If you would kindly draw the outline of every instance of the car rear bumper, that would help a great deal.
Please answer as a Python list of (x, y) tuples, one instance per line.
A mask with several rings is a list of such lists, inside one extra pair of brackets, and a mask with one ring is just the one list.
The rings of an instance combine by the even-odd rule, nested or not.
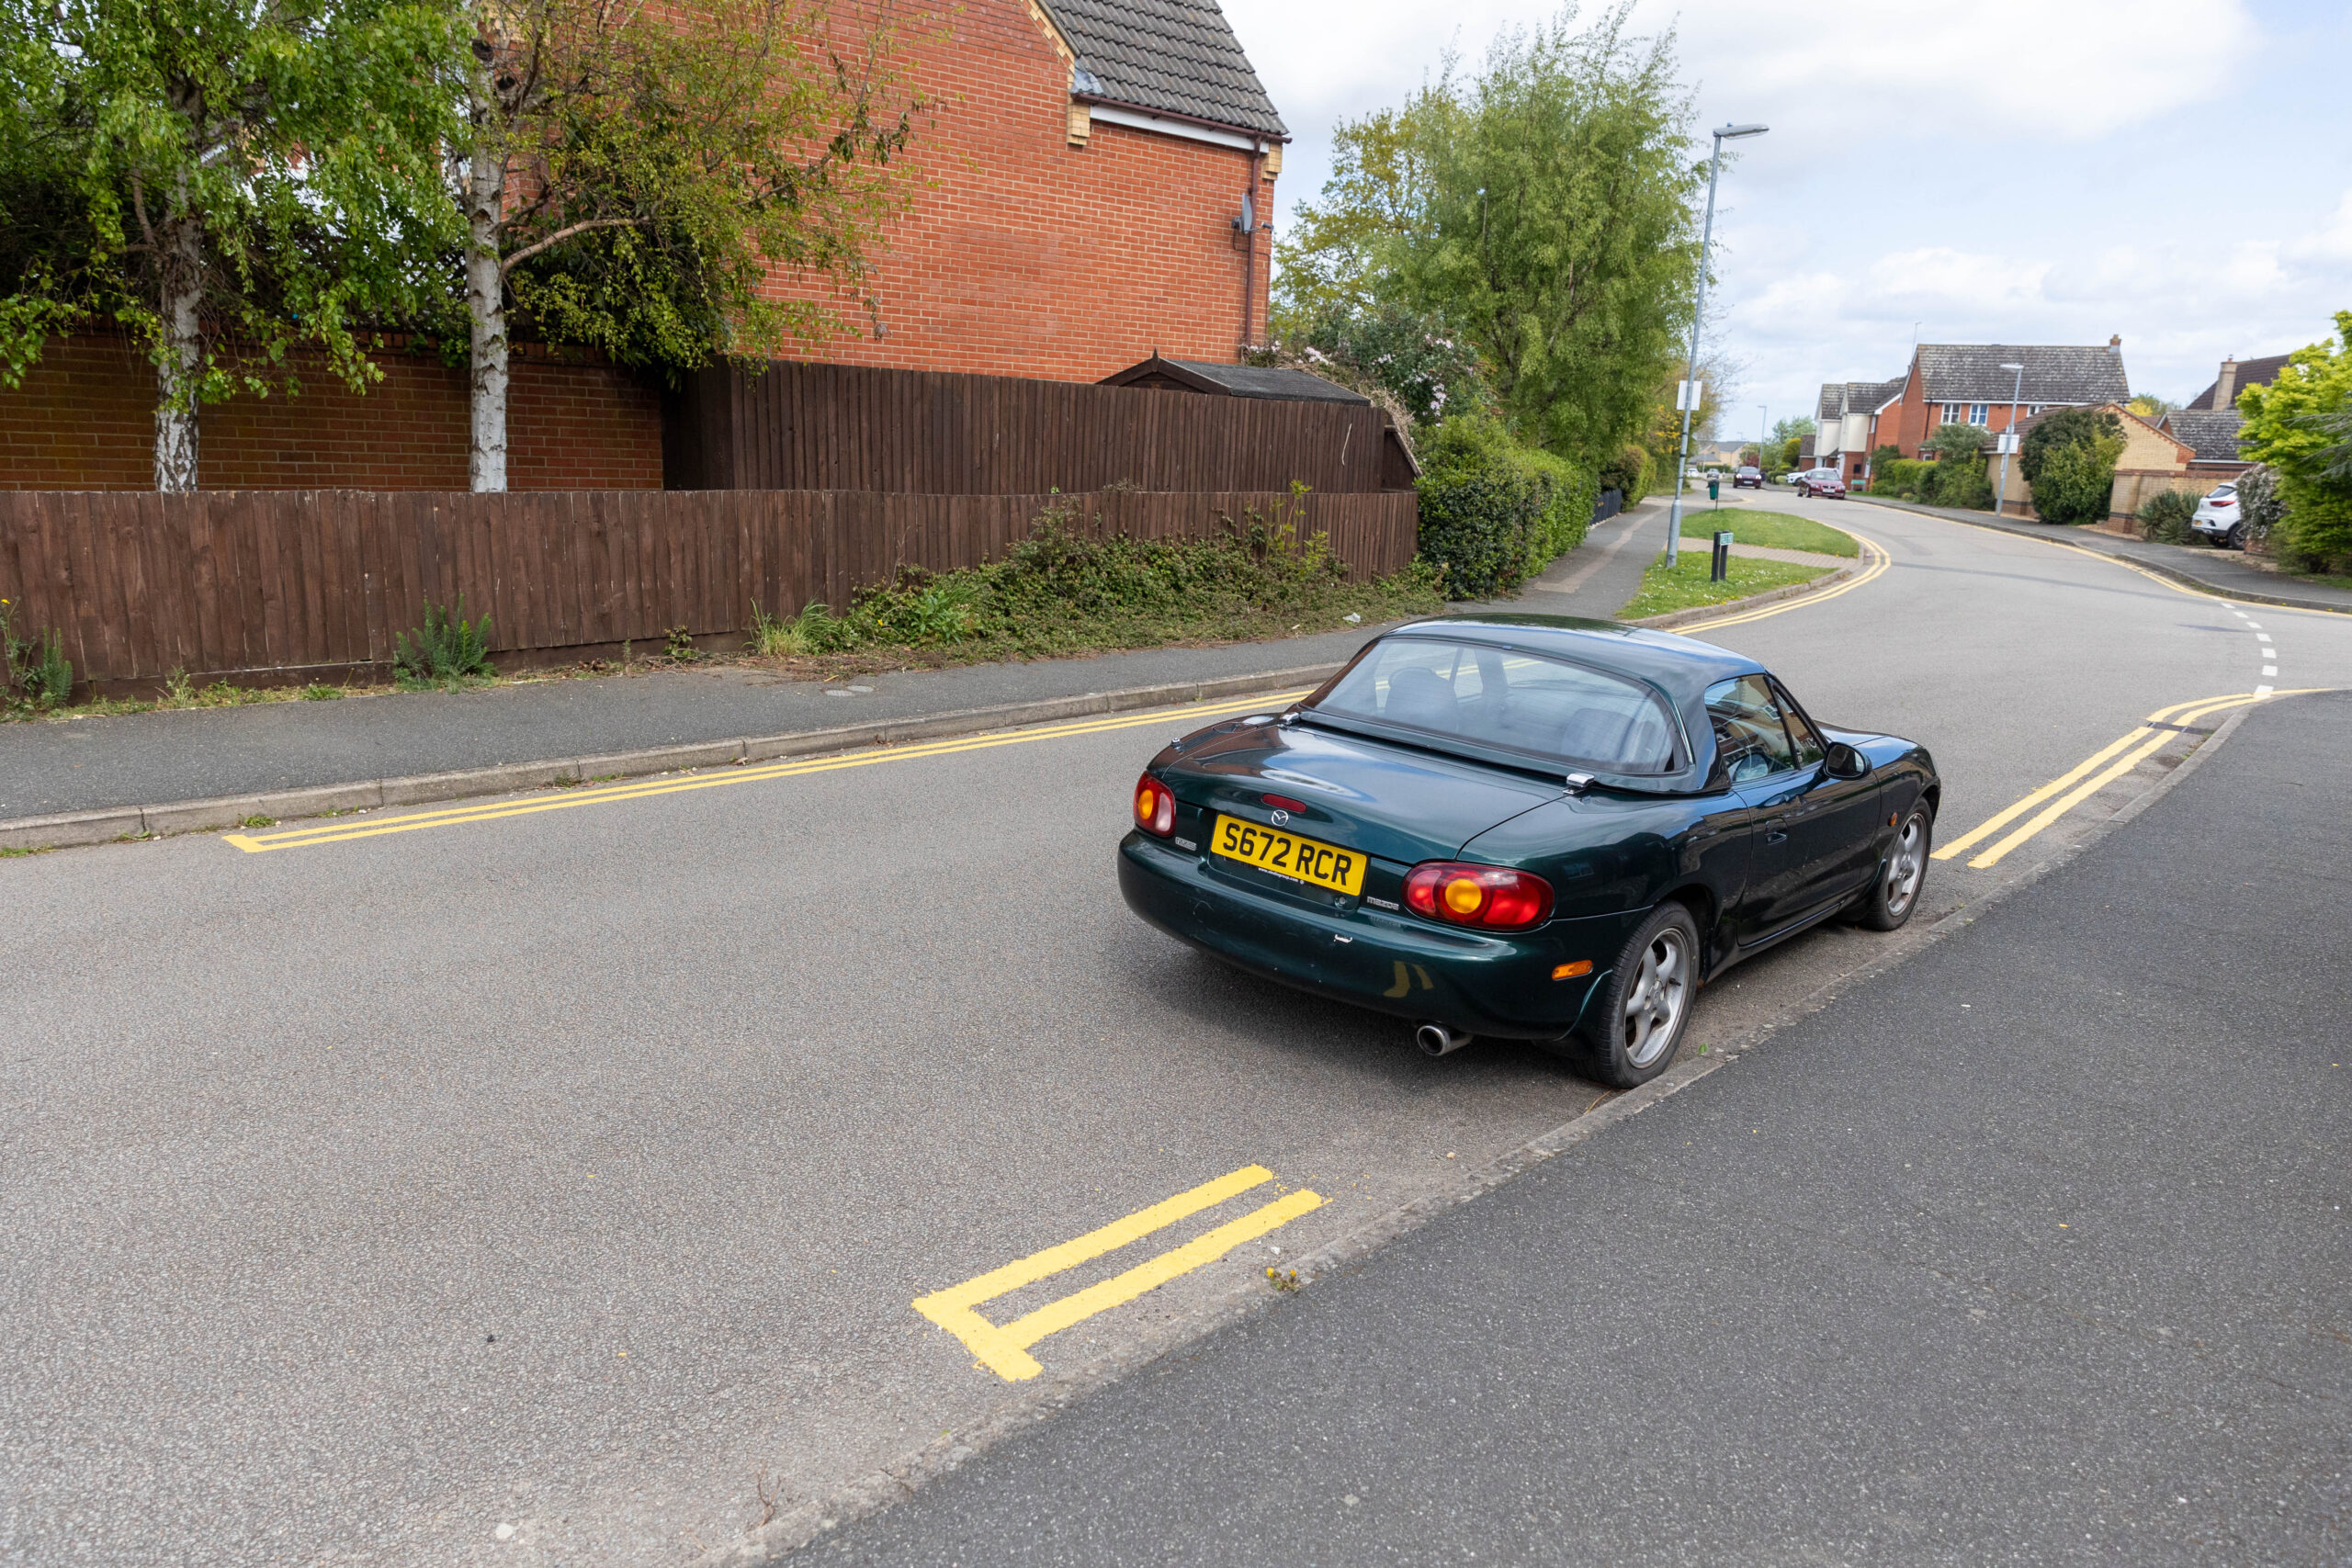
[[(1329, 909), (1244, 886), (1191, 854), (1136, 831), (1120, 847), (1118, 881), (1128, 907), (1152, 926), (1248, 971), (1315, 994), (1410, 1020), (1440, 1021), (1466, 1033), (1532, 1039), (1557, 1038), (1572, 1028), (1645, 911), (1550, 921), (1526, 934), (1487, 933), (1444, 927), (1411, 915), (1368, 908)], [(1593, 964), (1590, 976), (1555, 982), (1554, 968), (1582, 960)]]

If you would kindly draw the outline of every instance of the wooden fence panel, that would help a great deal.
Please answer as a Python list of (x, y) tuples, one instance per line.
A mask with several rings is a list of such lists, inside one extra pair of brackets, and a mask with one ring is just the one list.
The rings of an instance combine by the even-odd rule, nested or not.
[(935, 494), (1086, 493), (1123, 484), (1151, 491), (1283, 491), (1297, 480), (1322, 493), (1377, 493), (1387, 477), (1385, 417), (1369, 404), (1247, 399), (1005, 378), (778, 360), (754, 378), (724, 368), (705, 372), (668, 406), (669, 488), (842, 491)]
[[(672, 627), (712, 637), (747, 630), (753, 608), (786, 618), (815, 600), (843, 608), (862, 587), (890, 581), (903, 566), (944, 572), (1002, 558), (1049, 506), (1067, 510), (1076, 528), (1155, 539), (1208, 536), (1250, 514), (1324, 534), (1357, 578), (1388, 575), (1411, 560), (1418, 517), (1411, 491), (1339, 493), (1261, 491), (958, 493), (752, 491), (458, 493), (297, 491), (143, 493), (0, 491), (0, 597), (10, 598), (18, 636), (58, 627), (81, 681), (154, 683), (176, 669), (200, 680), (388, 668), (400, 635), (420, 624), (427, 603), (492, 619), (490, 644), (499, 654), (551, 656), (628, 641), (655, 646)], [(1052, 396), (1012, 388), (995, 409), (1038, 427), (1039, 409), (1019, 401)], [(1193, 416), (1179, 412), (1150, 434), (1152, 449)], [(880, 458), (882, 473), (903, 473), (907, 447)], [(931, 416), (910, 407), (904, 418), (922, 425)]]

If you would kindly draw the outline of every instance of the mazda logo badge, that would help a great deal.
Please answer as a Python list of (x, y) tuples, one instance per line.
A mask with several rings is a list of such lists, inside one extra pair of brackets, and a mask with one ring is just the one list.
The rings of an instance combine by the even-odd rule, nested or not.
[(1274, 826), (1280, 827), (1287, 823), (1289, 819), (1289, 814), (1286, 810), (1277, 808), (1272, 812), (1272, 820)]

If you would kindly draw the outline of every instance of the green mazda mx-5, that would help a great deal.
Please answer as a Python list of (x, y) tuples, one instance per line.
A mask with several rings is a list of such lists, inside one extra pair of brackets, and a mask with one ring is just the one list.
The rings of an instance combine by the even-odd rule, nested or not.
[(1479, 1034), (1545, 1042), (1593, 1078), (1628, 1088), (1671, 1063), (1701, 985), (1734, 963), (1841, 911), (1881, 931), (1901, 926), (1918, 902), (1941, 784), (1927, 750), (1910, 740), (1821, 726), (1756, 661), (1694, 639), (1606, 622), (1533, 615), (1419, 620), (1374, 640), (1315, 694), (1283, 710), (1216, 723), (1167, 746), (1139, 779), (1118, 868), (1126, 903), (1148, 922), (1249, 972), (1417, 1021), (1420, 1046), (1441, 1055)]

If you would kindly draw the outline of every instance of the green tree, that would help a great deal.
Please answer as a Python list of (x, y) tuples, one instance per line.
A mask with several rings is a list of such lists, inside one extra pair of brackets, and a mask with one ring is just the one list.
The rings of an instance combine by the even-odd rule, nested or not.
[(2027, 431), (2020, 445), (2018, 467), (2027, 483), (2035, 489), (2037, 510), (2043, 510), (2039, 502), (2041, 468), (2049, 454), (2065, 446), (2103, 439), (2122, 440), (2122, 425), (2118, 416), (2087, 407), (2069, 407), (2044, 417)]
[(1419, 167), (1419, 146), (1446, 132), (1457, 107), (1445, 95), (1422, 92), (1401, 109), (1381, 110), (1356, 121), (1341, 121), (1333, 133), (1332, 169), (1317, 199), (1298, 204), (1287, 232), (1277, 238), (1272, 329), (1276, 336), (1305, 339), (1332, 323), (1397, 302), (1393, 271), (1395, 246), (1409, 233), (1427, 185)]
[(0, 47), (10, 91), (0, 97), (0, 130), (11, 258), (24, 264), (0, 310), (0, 351), (13, 383), (50, 335), (84, 322), (113, 320), (145, 344), (157, 374), (154, 482), (167, 491), (198, 484), (199, 408), (236, 391), (299, 390), (288, 356), (299, 347), (319, 351), (333, 373), (357, 388), (380, 375), (364, 354), (364, 329), (426, 310), (436, 289), (435, 262), (452, 241), (439, 154), (452, 122), (444, 66), (458, 39), (455, 10), (434, 0), (0, 0)]
[(1800, 440), (1804, 435), (1818, 434), (1818, 424), (1811, 416), (1796, 416), (1777, 421), (1772, 427), (1772, 440), (1783, 443), (1792, 440)]
[(2043, 450), (2039, 465), (2040, 478), (2031, 482), (2035, 508), (2045, 521), (2064, 525), (2092, 525), (2103, 521), (2109, 514), (2116, 463), (2125, 446), (2120, 435), (2097, 434), (2087, 438), (2053, 445)]
[(1939, 425), (1921, 444), (1921, 450), (1934, 450), (1939, 457), (1973, 456), (1988, 440), (1990, 434), (1982, 428), (1963, 423), (1946, 423)]
[(1534, 30), (1505, 33), (1473, 73), (1447, 62), (1442, 77), (1402, 106), (1338, 128), (1333, 175), (1279, 246), (1281, 319), (1295, 333), (1313, 333), (1323, 321), (1400, 304), (1476, 355), (1497, 406), (1518, 436), (1589, 467), (1616, 459), (1627, 440), (1647, 434), (1659, 385), (1674, 380), (1698, 257), (1693, 197), (1707, 171), (1690, 160), (1690, 98), (1676, 80), (1671, 38), (1631, 39), (1623, 4), (1580, 32), (1573, 7)]
[[(634, 0), (470, 0), (473, 35), (460, 89), (468, 123), (458, 146), (471, 386), (470, 483), (477, 491), (505, 489), (509, 337), (518, 316), (538, 337), (594, 347), (619, 364), (678, 374), (722, 356), (763, 360), (789, 338), (818, 339), (843, 326), (837, 301), (879, 320), (869, 282), (882, 223), (909, 195), (903, 159), (922, 107), (888, 69), (888, 31), (872, 32), (854, 61), (823, 47), (831, 25), (820, 0), (712, 0), (684, 15), (650, 14)], [(779, 267), (796, 285), (779, 294), (766, 287)]]
[(1418, 118), (1424, 191), (1397, 250), (1397, 276), (1409, 296), (1459, 327), (1480, 352), (1505, 416), (1525, 438), (1577, 460), (1604, 458), (1645, 422), (1660, 372), (1679, 360), (1698, 259), (1694, 198), (1706, 171), (1689, 158), (1690, 96), (1676, 80), (1671, 34), (1646, 41), (1625, 36), (1628, 6), (1618, 6), (1588, 31), (1575, 32), (1572, 8), (1553, 22), (1498, 39), (1475, 79), (1446, 77), (1433, 90), (1450, 107)]
[(2352, 420), (2352, 310), (2336, 313), (2337, 337), (2298, 350), (2269, 385), (2247, 388), (2239, 397), (2241, 451), (2275, 472), (2277, 497), (2285, 509), (2275, 535), (2283, 549), (2311, 565), (2352, 552), (2352, 453), (2345, 446)]

